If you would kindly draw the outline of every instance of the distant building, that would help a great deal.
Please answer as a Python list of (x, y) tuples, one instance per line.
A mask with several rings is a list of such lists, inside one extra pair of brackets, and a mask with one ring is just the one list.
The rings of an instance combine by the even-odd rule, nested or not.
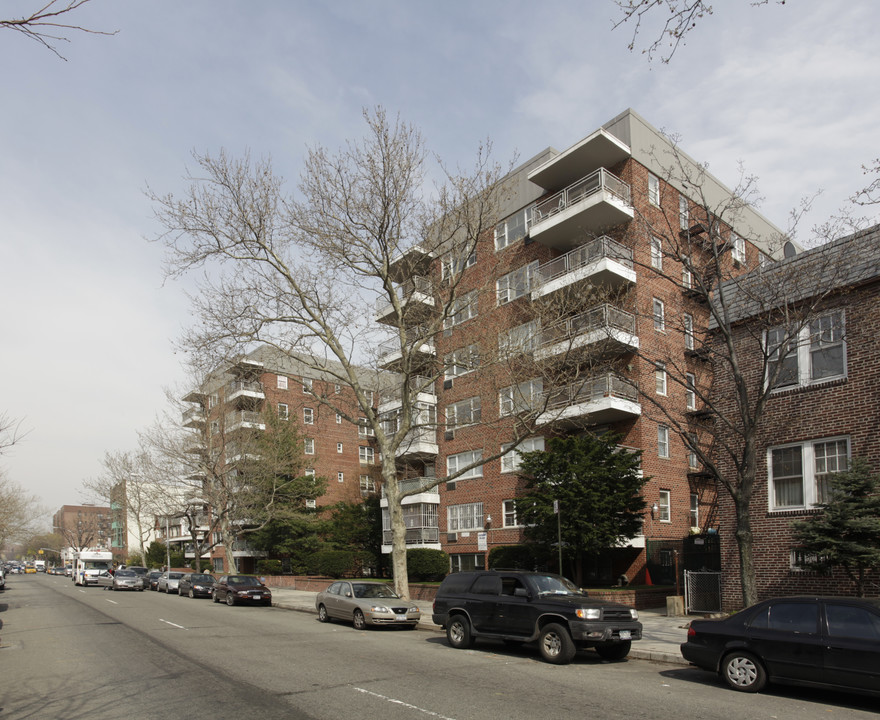
[(110, 507), (87, 504), (83, 505), (64, 505), (54, 514), (52, 519), (53, 531), (61, 535), (64, 539), (66, 545), (77, 550), (89, 548), (105, 550), (112, 550), (111, 543), (113, 536), (112, 512)]

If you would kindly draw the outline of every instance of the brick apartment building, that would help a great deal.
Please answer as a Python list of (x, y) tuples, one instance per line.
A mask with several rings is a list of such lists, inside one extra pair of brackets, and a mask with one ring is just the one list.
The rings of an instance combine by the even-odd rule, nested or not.
[[(670, 382), (665, 367), (691, 368), (695, 382), (708, 383), (711, 375), (695, 349), (695, 328), (707, 327), (707, 308), (688, 292), (687, 274), (649, 227), (666, 227), (665, 235), (691, 232), (701, 200), (722, 204), (732, 193), (707, 173), (699, 189), (675, 180), (663, 163), (674, 155), (669, 140), (629, 109), (565, 151), (546, 150), (514, 170), (504, 181), (511, 190), (501, 223), (464, 258), (453, 250), (409, 263), (409, 275), (398, 278), (409, 303), (434, 307), (431, 293), (460, 272), (459, 298), (442, 332), (423, 344), (425, 371), (429, 377), (441, 367), (436, 384), (419, 398), (423, 427), (397, 458), (403, 479), (446, 477), (504, 450), (519, 411), (543, 403), (540, 433), (519, 447), (523, 450), (543, 449), (547, 436), (587, 431), (620, 433), (622, 446), (643, 450), (644, 495), (648, 507), (641, 535), (627, 540), (585, 571), (590, 581), (607, 582), (625, 574), (633, 582), (645, 582), (648, 566), (655, 582), (672, 580), (675, 554), (689, 534), (718, 531), (714, 488), (668, 419), (677, 418), (684, 426), (696, 408), (685, 384)], [(491, 547), (521, 543), (523, 535), (514, 500), (523, 488), (517, 453), (507, 453), (445, 483), (404, 500), (408, 547), (434, 547), (449, 552), (453, 571), (485, 566)], [(743, 270), (778, 254), (770, 244), (782, 233), (751, 208), (742, 209), (727, 262)], [(510, 385), (498, 365), (483, 368), (476, 358), (498, 356), (500, 347), (524, 352), (535, 365), (535, 378)], [(390, 397), (378, 407), (393, 431), (395, 400)], [(397, 369), (394, 346), (389, 346), (379, 363), (389, 370)], [(376, 321), (395, 323), (390, 308), (377, 308)], [(693, 169), (698, 165), (676, 150), (675, 160)], [(386, 514), (386, 550), (390, 550), (390, 528)], [(548, 307), (554, 308), (551, 320), (539, 316)], [(413, 324), (422, 321), (417, 312), (409, 314)], [(552, 374), (540, 369), (556, 363)], [(591, 296), (598, 304), (584, 307)], [(588, 352), (595, 343), (602, 352)]]
[(63, 505), (52, 517), (53, 532), (61, 535), (64, 539), (65, 544), (70, 548), (81, 550), (88, 548), (106, 550), (110, 550), (113, 537), (112, 522), (112, 512), (110, 507), (87, 504), (85, 505)]
[[(846, 468), (851, 457), (865, 458), (875, 473), (880, 465), (880, 370), (877, 319), (880, 315), (880, 225), (779, 262), (777, 271), (804, 277), (820, 299), (798, 335), (798, 342), (783, 359), (784, 365), (768, 403), (764, 422), (759, 426), (756, 487), (750, 506), (758, 596), (762, 598), (808, 592), (832, 595), (853, 594), (853, 585), (842, 571), (822, 574), (809, 570), (809, 559), (798, 547), (789, 524), (794, 520), (806, 520), (820, 511), (814, 506), (826, 499), (824, 475)], [(734, 510), (729, 495), (719, 494), (719, 514), (723, 570), (722, 601), (729, 610), (742, 606), (739, 560), (734, 534)], [(766, 344), (776, 329), (767, 324), (766, 311), (749, 302), (740, 307), (738, 340), (748, 361), (746, 371), (761, 383)], [(722, 401), (732, 391), (725, 374), (716, 375), (715, 395)], [(870, 581), (880, 590), (880, 577), (875, 573)]]

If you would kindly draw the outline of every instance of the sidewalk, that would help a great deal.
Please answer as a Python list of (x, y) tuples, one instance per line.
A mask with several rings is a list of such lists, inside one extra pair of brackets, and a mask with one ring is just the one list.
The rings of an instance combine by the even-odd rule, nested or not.
[[(688, 617), (668, 617), (664, 609), (639, 611), (639, 619), (643, 626), (643, 638), (633, 643), (630, 657), (674, 664), (689, 665), (680, 654), (679, 645), (686, 640)], [(284, 588), (272, 587), (273, 606), (289, 610), (311, 613), (317, 617), (315, 606), (316, 592), (293, 590)], [(417, 629), (440, 633), (444, 631), (431, 621), (432, 607), (431, 602), (417, 602), (423, 615)]]

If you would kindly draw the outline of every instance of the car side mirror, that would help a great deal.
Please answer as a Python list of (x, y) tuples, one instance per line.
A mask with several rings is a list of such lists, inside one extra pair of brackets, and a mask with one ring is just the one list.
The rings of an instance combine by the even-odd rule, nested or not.
[(345, 597), (352, 597), (352, 593), (350, 591), (346, 591), (345, 593)]
[(522, 587), (518, 587), (514, 589), (514, 597), (524, 597), (529, 598), (529, 593), (527, 589)]

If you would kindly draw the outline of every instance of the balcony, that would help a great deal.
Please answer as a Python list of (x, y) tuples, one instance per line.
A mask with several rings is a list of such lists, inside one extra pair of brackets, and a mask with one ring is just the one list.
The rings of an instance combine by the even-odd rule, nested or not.
[(203, 436), (198, 433), (192, 433), (185, 438), (183, 448), (184, 452), (188, 454), (205, 455), (207, 452), (206, 444)]
[[(411, 496), (403, 500), (402, 507), (404, 517), (406, 545), (412, 547), (428, 547), (434, 549), (441, 549), (438, 517), (439, 503), (439, 493), (435, 487), (431, 490)], [(392, 532), (390, 524), (390, 512), (388, 508), (387, 500), (383, 497), (380, 501), (382, 516), (383, 534), (382, 553), (390, 553), (392, 548)], [(435, 482), (437, 478), (411, 478), (401, 481), (402, 488), (407, 488), (407, 484), (411, 484), (409, 489), (431, 482)]]
[(424, 250), (420, 245), (415, 245), (403, 251), (389, 263), (389, 275), (394, 283), (403, 283), (415, 276), (424, 276), (428, 275), (435, 257), (434, 253)]
[[(428, 460), (438, 455), (436, 412), (436, 402), (430, 403), (416, 402), (412, 411), (412, 427), (404, 436), (396, 452), (396, 459), (423, 460)], [(399, 429), (400, 408), (388, 411), (382, 414), (381, 419), (383, 430), (387, 435), (394, 435)]]
[(639, 346), (639, 339), (636, 333), (636, 315), (607, 304), (601, 304), (587, 311), (545, 328), (541, 330), (538, 347), (535, 353), (535, 360), (545, 360), (598, 343), (608, 342), (617, 352), (629, 352), (637, 350)]
[(558, 388), (551, 389), (546, 397), (547, 409), (538, 419), (538, 424), (563, 423), (575, 421), (585, 421), (591, 424), (613, 423), (638, 417), (641, 413), (641, 407), (638, 401), (638, 388), (631, 382), (611, 372), (597, 377), (579, 380)]
[(532, 301), (584, 282), (596, 285), (615, 287), (636, 282), (636, 274), (633, 268), (632, 250), (606, 236), (601, 236), (566, 253), (540, 266), (535, 281), (535, 288), (531, 294)]
[[(411, 376), (409, 382), (410, 397), (413, 403), (418, 402), (436, 405), (437, 401), (433, 379), (422, 376)], [(379, 413), (383, 414), (401, 406), (404, 387), (400, 384), (383, 393), (382, 401), (378, 408)]]
[(243, 429), (265, 430), (266, 427), (263, 416), (260, 412), (244, 410), (237, 410), (226, 414), (225, 419), (225, 426), (226, 432), (232, 432)]
[(262, 383), (256, 381), (238, 380), (234, 380), (227, 384), (226, 391), (226, 401), (229, 403), (244, 401), (256, 402), (265, 400), (265, 395)]
[(186, 410), (182, 413), (182, 426), (190, 428), (203, 428), (205, 424), (206, 420), (205, 414), (202, 407), (193, 407)]
[[(380, 344), (378, 351), (378, 364), (383, 369), (394, 371), (398, 371), (401, 365), (403, 357), (399, 340), (395, 340)], [(412, 361), (417, 365), (428, 364), (436, 359), (436, 350), (433, 338), (423, 338), (413, 343), (410, 349)], [(416, 333), (422, 334), (417, 329)]]
[(556, 155), (532, 170), (527, 177), (530, 181), (547, 190), (559, 189), (569, 184), (575, 179), (603, 167), (613, 167), (631, 157), (631, 150), (624, 142), (605, 130), (600, 128), (563, 152)]
[[(425, 502), (439, 504), (439, 491), (436, 477), (417, 477), (398, 480), (398, 485), (401, 492), (405, 492), (419, 491), (405, 498), (401, 503), (405, 505)], [(388, 506), (384, 484), (381, 491), (380, 507), (386, 507)]]
[(586, 234), (593, 234), (613, 226), (630, 221), (634, 216), (629, 185), (605, 169), (601, 168), (536, 204), (532, 211), (530, 230), (530, 238), (547, 246), (561, 250), (569, 249)]
[[(433, 295), (433, 284), (428, 277), (416, 276), (393, 288), (398, 298), (403, 319), (406, 325), (419, 324), (428, 319), (435, 310), (435, 303)], [(398, 324), (394, 306), (387, 297), (379, 297), (376, 302), (375, 321), (381, 323), (393, 325)]]

